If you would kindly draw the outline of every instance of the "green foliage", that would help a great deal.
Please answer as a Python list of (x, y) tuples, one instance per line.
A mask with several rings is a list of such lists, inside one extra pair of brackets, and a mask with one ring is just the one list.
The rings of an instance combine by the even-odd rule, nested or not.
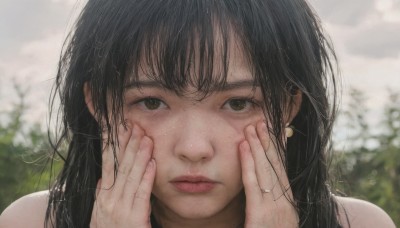
[[(39, 124), (28, 125), (22, 120), (22, 116), (26, 108), (24, 101), (24, 94), (26, 93), (16, 86), (19, 102), (13, 106), (13, 110), (9, 112), (2, 112), (0, 116), (0, 182), (2, 187), (0, 189), (0, 212), (4, 210), (10, 203), (22, 196), (35, 191), (48, 189), (50, 181), (51, 175), (49, 167), (49, 161), (50, 146), (47, 139), (47, 134), (41, 129)], [(60, 162), (56, 162), (54, 171), (59, 170), (61, 165)]]
[(343, 113), (348, 122), (347, 126), (350, 134), (348, 139), (349, 149), (334, 158), (335, 167), (339, 167), (343, 180), (337, 187), (349, 195), (358, 198), (364, 199), (378, 205), (388, 213), (394, 221), (397, 226), (400, 226), (400, 93), (391, 92), (388, 101), (385, 106), (383, 119), (380, 124), (381, 129), (371, 129), (366, 120), (367, 109), (365, 107), (365, 97), (360, 91), (353, 89), (351, 93), (352, 101), (350, 102), (348, 110)]

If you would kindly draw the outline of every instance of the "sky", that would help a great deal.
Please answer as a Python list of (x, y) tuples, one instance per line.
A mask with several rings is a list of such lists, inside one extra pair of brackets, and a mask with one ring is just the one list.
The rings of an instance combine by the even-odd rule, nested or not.
[[(354, 87), (364, 92), (367, 98), (367, 107), (372, 111), (369, 115), (369, 122), (376, 124), (383, 107), (388, 98), (388, 91), (400, 91), (400, 0), (310, 0), (309, 2), (318, 14), (326, 31), (332, 40), (338, 56), (343, 84), (343, 93), (342, 104), (347, 105), (349, 88)], [(63, 42), (75, 18), (85, 1), (81, 0), (0, 0), (0, 113), (11, 109), (16, 96), (13, 86), (14, 81), (29, 91), (26, 100), (29, 108), (24, 118), (29, 122), (38, 122), (45, 123), (47, 116), (47, 104), (51, 86), (56, 72), (59, 55)]]

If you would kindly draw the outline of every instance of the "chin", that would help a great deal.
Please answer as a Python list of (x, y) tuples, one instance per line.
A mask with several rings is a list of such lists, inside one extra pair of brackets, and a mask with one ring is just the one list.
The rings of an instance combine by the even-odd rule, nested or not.
[(221, 209), (214, 206), (215, 207), (209, 206), (194, 206), (190, 207), (185, 207), (173, 208), (174, 212), (179, 216), (182, 218), (192, 220), (198, 220), (207, 219), (219, 213)]
[(203, 197), (182, 197), (179, 199), (172, 199), (162, 203), (158, 201), (161, 205), (160, 209), (165, 210), (164, 213), (174, 215), (181, 218), (181, 219), (196, 220), (208, 219), (220, 213), (226, 207), (229, 202), (219, 201), (215, 199), (211, 198)]
[(185, 211), (183, 212), (177, 213), (178, 216), (184, 220), (198, 221), (202, 220), (206, 220), (212, 217), (214, 214), (208, 212), (198, 211), (193, 211), (187, 212), (189, 211)]

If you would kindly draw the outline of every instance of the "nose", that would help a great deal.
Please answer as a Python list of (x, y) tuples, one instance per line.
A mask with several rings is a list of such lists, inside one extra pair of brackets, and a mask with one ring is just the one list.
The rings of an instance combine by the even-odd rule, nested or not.
[(191, 112), (186, 112), (180, 115), (178, 127), (176, 129), (178, 132), (174, 152), (177, 157), (182, 160), (193, 163), (207, 161), (211, 159), (214, 155), (214, 151), (212, 130), (212, 117), (200, 111), (193, 111)]

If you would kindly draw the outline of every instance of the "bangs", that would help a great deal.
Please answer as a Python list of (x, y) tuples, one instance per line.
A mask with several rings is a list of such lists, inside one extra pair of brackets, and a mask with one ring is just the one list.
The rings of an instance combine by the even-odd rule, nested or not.
[(226, 8), (221, 8), (221, 4), (211, 1), (186, 1), (168, 1), (164, 4), (152, 5), (150, 0), (142, 2), (152, 10), (146, 11), (146, 6), (139, 7), (143, 12), (130, 20), (136, 22), (133, 28), (127, 29), (130, 33), (126, 42), (121, 44), (125, 50), (129, 50), (129, 64), (126, 71), (125, 84), (137, 84), (140, 75), (144, 74), (147, 79), (158, 83), (167, 89), (182, 95), (188, 87), (194, 87), (203, 96), (207, 96), (208, 92), (222, 89), (226, 84), (229, 66), (229, 60), (232, 50), (240, 50), (239, 52), (247, 61), (249, 56), (244, 54), (242, 40), (239, 36), (243, 33), (237, 29), (241, 26), (235, 26), (233, 18), (226, 12)]

